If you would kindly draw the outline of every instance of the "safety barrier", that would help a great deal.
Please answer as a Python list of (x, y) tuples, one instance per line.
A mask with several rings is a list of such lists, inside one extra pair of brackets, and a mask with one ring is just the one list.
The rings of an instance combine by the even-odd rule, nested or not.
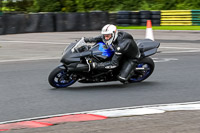
[(200, 25), (200, 10), (194, 10), (190, 11), (192, 12), (192, 21), (193, 25)]
[(1, 22), (4, 26), (4, 28), (3, 33), (6, 34), (11, 34), (24, 33), (26, 25), (25, 27), (26, 20), (25, 15), (26, 14), (13, 15), (15, 14), (6, 14), (2, 16), (2, 18), (3, 22)]
[(141, 25), (143, 26), (146, 25), (147, 20), (151, 20), (153, 26), (168, 25), (200, 25), (200, 10), (163, 10), (159, 11), (122, 11), (109, 13), (107, 12), (100, 11), (77, 13), (42, 13), (20, 14), (13, 13), (5, 14), (0, 15), (0, 35), (7, 34), (27, 33), (40, 32), (53, 32), (74, 31), (83, 31), (100, 30), (104, 25), (109, 23), (121, 26), (125, 26), (136, 25), (136, 26)]
[(80, 31), (95, 30), (99, 30), (110, 21), (108, 12), (98, 11), (93, 11), (95, 12), (83, 13), (43, 13), (23, 14), (4, 14), (0, 16), (0, 35), (7, 34), (27, 33), (40, 32), (51, 32), (72, 31)]
[(161, 10), (161, 25), (200, 25), (200, 10)]
[(108, 12), (105, 12), (97, 11), (95, 12), (90, 12), (89, 15), (90, 29), (91, 30), (99, 30), (100, 29), (109, 22), (109, 17), (108, 19), (109, 15)]
[(117, 14), (117, 25), (119, 26), (123, 26), (138, 25), (145, 26), (147, 21), (148, 20), (152, 20), (152, 25), (157, 26), (161, 25), (160, 24), (160, 21), (161, 15), (160, 11), (119, 11)]
[(112, 24), (116, 25), (117, 23), (117, 13), (113, 12), (109, 13), (109, 20), (108, 20), (110, 24)]
[(1, 15), (0, 17), (0, 35), (4, 34), (5, 25), (4, 21), (5, 22), (3, 17)]

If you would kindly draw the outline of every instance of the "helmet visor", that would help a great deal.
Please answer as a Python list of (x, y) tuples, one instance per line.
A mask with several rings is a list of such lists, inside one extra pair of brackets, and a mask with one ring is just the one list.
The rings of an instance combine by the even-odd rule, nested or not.
[(104, 34), (103, 36), (104, 40), (108, 41), (109, 40), (112, 38), (112, 34)]

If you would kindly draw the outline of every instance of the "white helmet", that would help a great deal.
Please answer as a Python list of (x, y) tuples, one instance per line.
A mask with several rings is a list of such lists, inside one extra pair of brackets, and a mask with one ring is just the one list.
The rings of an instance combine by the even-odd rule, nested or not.
[[(105, 44), (109, 45), (113, 43), (116, 39), (118, 36), (118, 31), (116, 26), (111, 24), (109, 24), (105, 25), (102, 29), (101, 33), (103, 36), (103, 40)], [(111, 35), (110, 38), (105, 38), (105, 35)]]

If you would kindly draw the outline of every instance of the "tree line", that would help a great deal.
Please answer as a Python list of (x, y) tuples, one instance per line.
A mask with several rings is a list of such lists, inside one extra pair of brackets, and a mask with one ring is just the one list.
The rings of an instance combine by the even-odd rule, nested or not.
[(0, 6), (2, 11), (7, 12), (13, 11), (20, 12), (86, 12), (99, 10), (104, 11), (112, 11), (129, 10), (133, 11), (140, 10), (194, 10), (199, 9), (200, 5), (200, 1), (198, 0), (146, 0), (14, 0), (16, 1), (10, 0), (0, 0), (1, 1)]

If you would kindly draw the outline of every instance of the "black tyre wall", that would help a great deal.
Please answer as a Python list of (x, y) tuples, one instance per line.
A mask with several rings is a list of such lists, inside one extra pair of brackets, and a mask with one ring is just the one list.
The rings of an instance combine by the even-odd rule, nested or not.
[(66, 19), (66, 13), (56, 13), (54, 14), (55, 20), (55, 31), (60, 32), (65, 31)]
[(38, 32), (54, 32), (55, 30), (55, 19), (54, 21), (55, 17), (53, 16), (56, 16), (52, 13), (44, 13), (40, 14), (31, 14), (27, 15), (26, 19), (26, 23), (24, 24), (25, 26), (25, 32), (29, 33)]
[(131, 12), (131, 25), (140, 25), (140, 12)]
[(122, 26), (138, 25), (142, 25), (146, 26), (146, 21), (150, 19), (152, 21), (152, 25), (160, 25), (161, 14), (160, 11), (138, 11), (140, 12), (134, 11), (120, 11), (116, 13), (112, 13), (108, 14), (108, 12), (96, 11), (92, 12), (86, 13), (48, 13), (26, 14), (4, 14), (0, 16), (0, 35), (7, 34), (25, 33), (44, 32), (50, 32), (59, 31), (57, 32), (66, 31), (82, 31), (99, 30), (105, 25), (109, 23), (112, 24)]
[(5, 21), (3, 16), (4, 15), (0, 16), (0, 35), (6, 34), (5, 33)]
[(25, 33), (26, 23), (26, 15), (24, 14), (6, 14), (2, 16), (2, 23), (1, 25), (5, 26), (2, 29), (2, 33), (5, 34), (14, 34), (21, 33)]
[(88, 20), (89, 20), (89, 13), (79, 13), (78, 23), (79, 21), (78, 26), (79, 24), (78, 29), (78, 30), (82, 31), (86, 31), (90, 30), (90, 24)]
[(77, 13), (69, 13), (65, 15), (67, 16), (66, 17), (65, 30), (68, 31), (74, 31), (78, 30), (78, 24), (79, 14)]
[(151, 18), (151, 12), (149, 11), (140, 11), (140, 22), (141, 22), (140, 24), (141, 26), (145, 26), (148, 19), (149, 21)]
[(119, 11), (117, 14), (117, 25), (122, 26), (127, 26), (131, 25), (131, 11)]
[(30, 33), (38, 32), (39, 30), (38, 31), (39, 27), (38, 29), (42, 15), (40, 14), (30, 14), (27, 16), (26, 27), (25, 32)]
[(5, 14), (7, 15), (4, 15), (4, 19), (5, 25), (4, 24), (5, 28), (5, 34), (16, 34), (19, 32), (17, 31), (19, 27), (18, 28), (19, 24), (18, 26), (19, 22), (19, 20), (18, 15), (9, 14)]
[(100, 12), (90, 12), (89, 15), (90, 29), (91, 30), (100, 30), (104, 25), (108, 24), (109, 20), (109, 16), (108, 12), (104, 12), (98, 11)]
[(113, 24), (116, 25), (117, 23), (117, 13), (109, 13), (109, 24)]
[(38, 29), (36, 29), (40, 32), (51, 32), (55, 31), (54, 21), (54, 17), (52, 13), (43, 13), (45, 14), (41, 14), (39, 22)]
[(19, 14), (17, 15), (18, 17), (18, 25), (17, 23), (18, 27), (17, 25), (18, 29), (17, 27), (17, 33), (25, 33), (26, 31), (25, 32), (27, 25), (26, 27), (27, 23), (27, 15), (25, 14)]
[(161, 18), (161, 12), (159, 11), (151, 11), (151, 15), (152, 25), (155, 26), (160, 26)]

